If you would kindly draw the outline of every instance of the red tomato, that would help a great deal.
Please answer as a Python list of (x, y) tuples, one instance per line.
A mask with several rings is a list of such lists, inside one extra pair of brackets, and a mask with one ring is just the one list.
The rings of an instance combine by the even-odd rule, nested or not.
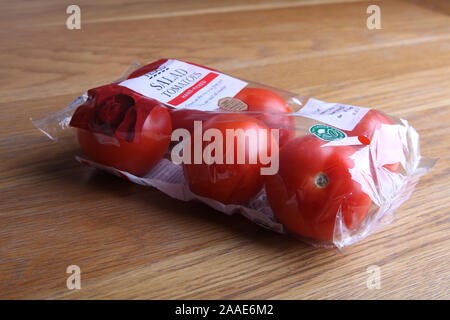
[(302, 236), (322, 240), (332, 240), (337, 212), (341, 210), (344, 222), (347, 228), (352, 229), (356, 228), (367, 214), (371, 204), (371, 198), (362, 191), (360, 184), (353, 179), (350, 170), (356, 165), (350, 157), (355, 151), (354, 147), (344, 146), (334, 146), (322, 147), (326, 142), (309, 135), (290, 140), (280, 151), (280, 165), (278, 174), (265, 177), (267, 196), (274, 214), (286, 228)]
[(280, 128), (279, 137), (280, 137), (279, 142), (280, 147), (295, 136), (295, 125), (294, 120), (292, 117), (284, 115), (286, 113), (290, 113), (291, 109), (287, 105), (284, 99), (274, 92), (267, 89), (259, 88), (244, 88), (234, 97), (239, 99), (248, 105), (248, 111), (253, 112), (261, 112), (263, 113), (262, 117), (257, 117), (270, 128)]
[(392, 121), (381, 113), (375, 110), (371, 109), (361, 120), (357, 125), (350, 133), (353, 136), (364, 136), (371, 139), (375, 131), (380, 129), (382, 124), (392, 125), (393, 123)]
[[(184, 172), (191, 191), (198, 195), (216, 200), (226, 204), (236, 204), (245, 202), (254, 196), (262, 189), (263, 183), (263, 179), (260, 174), (260, 170), (263, 166), (258, 155), (259, 151), (269, 156), (271, 155), (270, 135), (267, 139), (268, 143), (259, 149), (259, 139), (257, 135), (251, 136), (249, 130), (268, 129), (263, 123), (255, 119), (242, 114), (231, 113), (229, 114), (220, 114), (215, 116), (203, 123), (202, 129), (204, 134), (208, 129), (216, 128), (222, 136), (223, 146), (223, 153), (221, 158), (222, 164), (218, 163), (206, 164), (202, 157), (201, 164), (193, 164), (194, 152), (194, 142), (195, 138), (191, 137), (191, 147), (192, 153), (191, 164), (183, 164)], [(226, 138), (227, 129), (241, 129), (251, 137), (244, 140), (234, 137), (232, 146)], [(245, 154), (240, 154), (246, 158), (243, 164), (238, 164), (238, 149), (245, 148)], [(207, 146), (212, 142), (207, 141), (202, 144), (202, 154)], [(227, 156), (233, 158), (233, 164), (227, 164)], [(249, 163), (252, 157), (257, 160), (256, 163)], [(194, 134), (199, 134), (199, 130), (196, 130)], [(255, 146), (255, 148), (250, 148), (250, 145)]]
[(168, 110), (160, 106), (155, 106), (150, 112), (143, 124), (138, 142), (129, 142), (117, 136), (110, 136), (100, 133), (92, 132), (88, 130), (78, 128), (77, 133), (80, 146), (84, 153), (93, 161), (125, 171), (138, 176), (143, 175), (152, 169), (162, 158), (166, 152), (170, 143), (171, 131), (171, 120)]
[[(293, 118), (283, 114), (291, 112), (284, 99), (274, 92), (267, 89), (259, 88), (244, 88), (234, 97), (239, 99), (248, 105), (248, 115), (260, 120), (270, 128), (275, 128), (280, 129), (279, 134), (279, 142), (280, 148), (289, 140), (295, 136), (295, 124)], [(171, 111), (172, 121), (174, 129), (180, 128), (184, 128), (192, 132), (195, 120), (205, 121), (215, 115), (214, 112), (207, 112), (196, 110), (190, 110), (180, 109)]]
[[(380, 130), (383, 124), (388, 125), (393, 125), (393, 122), (383, 114), (377, 111), (372, 109), (366, 114), (352, 131), (347, 133), (351, 136), (362, 136), (370, 139), (371, 140), (376, 130)], [(393, 172), (397, 172), (400, 166), (400, 162), (395, 163), (382, 165), (387, 169)], [(402, 152), (402, 150), (392, 150), (392, 152)], [(398, 137), (392, 137), (392, 139), (396, 139)]]

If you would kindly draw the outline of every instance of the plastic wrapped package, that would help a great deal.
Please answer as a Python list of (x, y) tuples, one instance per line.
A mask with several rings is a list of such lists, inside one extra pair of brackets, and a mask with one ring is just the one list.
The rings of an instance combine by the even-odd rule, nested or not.
[(419, 134), (405, 120), (386, 115), (374, 109), (319, 101), (249, 81), (238, 79), (206, 67), (177, 60), (162, 59), (144, 66), (134, 64), (124, 76), (112, 83), (92, 89), (76, 99), (65, 109), (55, 114), (47, 115), (34, 121), (35, 126), (56, 142), (66, 135), (76, 137), (83, 154), (75, 158), (83, 164), (107, 171), (138, 184), (154, 187), (174, 198), (184, 201), (198, 200), (225, 214), (240, 213), (257, 224), (280, 233), (288, 233), (315, 246), (341, 248), (356, 242), (392, 220), (392, 214), (411, 194), (420, 177), (433, 166), (434, 160), (420, 157)]

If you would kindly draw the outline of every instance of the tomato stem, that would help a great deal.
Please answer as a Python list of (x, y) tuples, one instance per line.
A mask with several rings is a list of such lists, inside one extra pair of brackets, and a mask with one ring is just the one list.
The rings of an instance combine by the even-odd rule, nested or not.
[(319, 173), (315, 178), (314, 181), (315, 185), (319, 188), (323, 188), (327, 186), (329, 182), (327, 175), (323, 173)]

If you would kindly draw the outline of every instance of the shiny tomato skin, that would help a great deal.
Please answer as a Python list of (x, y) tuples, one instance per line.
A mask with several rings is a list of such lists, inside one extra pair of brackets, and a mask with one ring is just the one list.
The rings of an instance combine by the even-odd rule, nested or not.
[[(193, 151), (192, 153), (191, 164), (183, 163), (184, 173), (187, 181), (192, 192), (200, 196), (210, 198), (225, 204), (239, 204), (247, 201), (257, 194), (263, 188), (263, 179), (260, 174), (260, 170), (263, 166), (259, 160), (255, 163), (249, 164), (249, 158), (252, 152), (247, 141), (245, 144), (245, 164), (237, 164), (238, 139), (234, 138), (234, 154), (232, 154), (234, 160), (233, 164), (226, 163), (227, 154), (233, 151), (232, 146), (227, 144), (226, 135), (226, 129), (242, 129), (246, 132), (251, 129), (268, 129), (263, 123), (255, 119), (242, 114), (230, 113), (217, 115), (204, 122), (202, 127), (203, 133), (207, 130), (213, 128), (219, 130), (223, 138), (223, 153), (222, 164), (217, 163), (207, 164), (202, 160), (201, 164), (193, 164)], [(263, 146), (264, 150), (257, 148), (256, 153), (265, 151), (267, 155), (271, 155), (270, 137), (268, 137), (268, 144)], [(258, 138), (248, 140), (253, 145), (258, 145)], [(203, 142), (202, 149), (202, 153), (205, 148), (210, 142)], [(194, 151), (194, 140), (191, 136), (191, 147)], [(198, 134), (198, 129), (194, 132)]]
[(280, 128), (279, 136), (280, 135), (279, 143), (280, 147), (295, 136), (295, 125), (293, 117), (283, 115), (291, 112), (291, 110), (284, 99), (274, 92), (270, 90), (262, 88), (244, 88), (234, 97), (240, 100), (247, 104), (249, 112), (259, 112), (263, 113), (262, 116), (257, 116), (257, 118), (267, 125), (270, 128)]
[[(374, 135), (375, 131), (381, 129), (382, 125), (393, 125), (394, 123), (387, 117), (380, 112), (373, 109), (371, 109), (361, 120), (353, 130), (347, 133), (351, 136), (362, 136), (370, 139), (371, 140)], [(389, 164), (384, 164), (383, 167), (384, 167), (392, 172), (397, 172), (400, 166), (400, 162)], [(402, 152), (402, 150), (392, 150), (392, 152)], [(398, 137), (391, 137), (394, 139)]]
[(280, 165), (278, 174), (265, 177), (265, 186), (268, 199), (275, 216), (286, 228), (302, 236), (320, 240), (332, 240), (337, 212), (341, 210), (345, 225), (349, 230), (357, 227), (367, 214), (371, 205), (371, 198), (362, 191), (360, 184), (352, 179), (350, 169), (354, 168), (355, 164), (351, 157), (355, 149), (349, 146), (332, 146), (322, 147), (326, 142), (309, 135), (292, 139), (280, 151)]
[(159, 106), (155, 106), (149, 114), (142, 127), (141, 134), (139, 142), (129, 142), (121, 138), (113, 137), (100, 133), (96, 133), (83, 129), (77, 129), (77, 134), (79, 143), (82, 150), (90, 159), (101, 164), (113, 167), (120, 170), (125, 171), (137, 176), (143, 175), (151, 170), (162, 158), (166, 152), (170, 143), (171, 131), (171, 121), (169, 112), (166, 108)]
[(277, 94), (273, 91), (267, 89), (261, 88), (252, 88), (246, 87), (239, 92), (234, 98), (241, 100), (246, 103), (249, 107), (249, 111), (273, 112), (274, 113), (287, 113), (292, 111), (287, 105), (284, 99)]
[(361, 120), (352, 131), (348, 132), (353, 136), (364, 136), (370, 139), (373, 137), (375, 131), (380, 129), (383, 124), (391, 125), (394, 123), (390, 119), (381, 113), (373, 109), (371, 109)]

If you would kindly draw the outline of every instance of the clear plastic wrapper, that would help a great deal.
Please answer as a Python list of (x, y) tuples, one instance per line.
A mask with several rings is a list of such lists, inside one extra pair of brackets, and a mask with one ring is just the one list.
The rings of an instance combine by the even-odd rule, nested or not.
[(154, 187), (174, 198), (184, 201), (198, 200), (225, 214), (240, 213), (257, 224), (280, 233), (288, 233), (315, 246), (341, 248), (356, 242), (392, 220), (393, 212), (409, 198), (419, 178), (433, 166), (435, 160), (420, 157), (419, 134), (405, 120), (387, 115), (374, 109), (319, 101), (253, 82), (236, 78), (206, 67), (177, 60), (162, 59), (144, 66), (134, 63), (124, 76), (110, 84), (92, 89), (74, 100), (66, 109), (33, 121), (36, 127), (54, 141), (64, 141), (61, 137), (76, 137), (82, 153), (77, 159), (80, 163), (107, 171), (138, 184)]

